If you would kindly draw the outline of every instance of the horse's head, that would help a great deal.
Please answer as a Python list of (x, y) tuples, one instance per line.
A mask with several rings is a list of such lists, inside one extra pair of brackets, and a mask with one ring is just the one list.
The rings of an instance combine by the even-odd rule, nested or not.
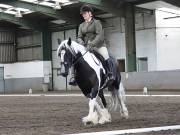
[(75, 58), (75, 53), (73, 49), (72, 47), (71, 49), (71, 45), (72, 43), (71, 38), (68, 39), (70, 40), (65, 40), (61, 42), (60, 41), (59, 39), (58, 42), (60, 44), (57, 50), (57, 54), (59, 58), (60, 56), (60, 65), (61, 69), (60, 71), (62, 76), (66, 77), (67, 76), (69, 72), (69, 67), (70, 69), (73, 64), (73, 62)]

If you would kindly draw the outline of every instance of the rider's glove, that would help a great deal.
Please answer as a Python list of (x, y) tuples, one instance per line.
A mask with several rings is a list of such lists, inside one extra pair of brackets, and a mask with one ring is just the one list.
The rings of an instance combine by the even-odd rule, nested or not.
[(87, 49), (88, 51), (92, 51), (93, 49), (93, 43), (92, 45), (91, 41), (88, 41), (87, 45)]
[(85, 44), (83, 40), (81, 38), (77, 38), (76, 41), (78, 43), (82, 45), (84, 45)]
[(87, 43), (87, 47), (86, 47), (88, 51), (91, 51), (92, 50), (92, 46), (88, 44)]

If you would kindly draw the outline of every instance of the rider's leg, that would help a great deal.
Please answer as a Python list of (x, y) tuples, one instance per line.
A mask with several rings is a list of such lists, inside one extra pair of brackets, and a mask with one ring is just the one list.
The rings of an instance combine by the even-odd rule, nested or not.
[(105, 60), (109, 59), (109, 54), (107, 48), (108, 47), (103, 47), (105, 46), (99, 48), (98, 47), (96, 51), (101, 54), (104, 58)]
[(77, 84), (76, 80), (75, 79), (75, 73), (74, 66), (73, 68), (72, 66), (71, 75), (72, 76), (69, 82), (69, 86), (70, 85), (76, 86)]
[(114, 80), (113, 71), (112, 63), (110, 59), (108, 51), (106, 47), (101, 47), (97, 49), (98, 53), (99, 53), (103, 56), (105, 60), (103, 65), (105, 65), (105, 66), (109, 80)]

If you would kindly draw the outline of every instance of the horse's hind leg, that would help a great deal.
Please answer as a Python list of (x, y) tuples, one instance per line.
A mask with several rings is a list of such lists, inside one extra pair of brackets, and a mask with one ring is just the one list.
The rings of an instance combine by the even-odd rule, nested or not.
[(117, 92), (114, 87), (115, 86), (109, 86), (108, 89), (109, 90), (111, 95), (110, 98), (109, 110), (113, 110), (113, 108), (115, 112), (116, 111), (118, 107), (119, 102), (118, 101)]
[(123, 117), (126, 118), (128, 118), (128, 110), (125, 104), (126, 97), (125, 96), (125, 91), (122, 83), (120, 81), (119, 89), (117, 91), (117, 95), (120, 106), (120, 110), (121, 108), (120, 112), (121, 112)]

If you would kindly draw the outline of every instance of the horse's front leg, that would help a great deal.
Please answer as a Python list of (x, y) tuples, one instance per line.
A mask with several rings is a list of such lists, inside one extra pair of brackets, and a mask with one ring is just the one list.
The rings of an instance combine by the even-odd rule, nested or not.
[(90, 96), (89, 105), (89, 111), (88, 116), (84, 117), (82, 120), (84, 124), (84, 125), (91, 124), (95, 125), (98, 124), (98, 114), (96, 110), (97, 104), (98, 106), (96, 99), (98, 92), (98, 85), (97, 85), (92, 88), (89, 98)]
[(100, 103), (101, 101), (102, 103), (102, 107), (98, 104), (97, 103), (97, 108), (99, 115), (100, 113), (99, 124), (103, 124), (109, 122), (111, 122), (111, 115), (108, 110), (107, 107), (106, 98), (105, 100), (104, 94), (102, 89), (100, 92), (99, 90), (99, 94), (98, 94), (101, 99)]
[(96, 110), (96, 99), (94, 98), (95, 99), (90, 99), (89, 104), (89, 112), (88, 116), (84, 117), (82, 120), (85, 126), (86, 125), (92, 125), (90, 124), (94, 125), (98, 124), (98, 114)]

